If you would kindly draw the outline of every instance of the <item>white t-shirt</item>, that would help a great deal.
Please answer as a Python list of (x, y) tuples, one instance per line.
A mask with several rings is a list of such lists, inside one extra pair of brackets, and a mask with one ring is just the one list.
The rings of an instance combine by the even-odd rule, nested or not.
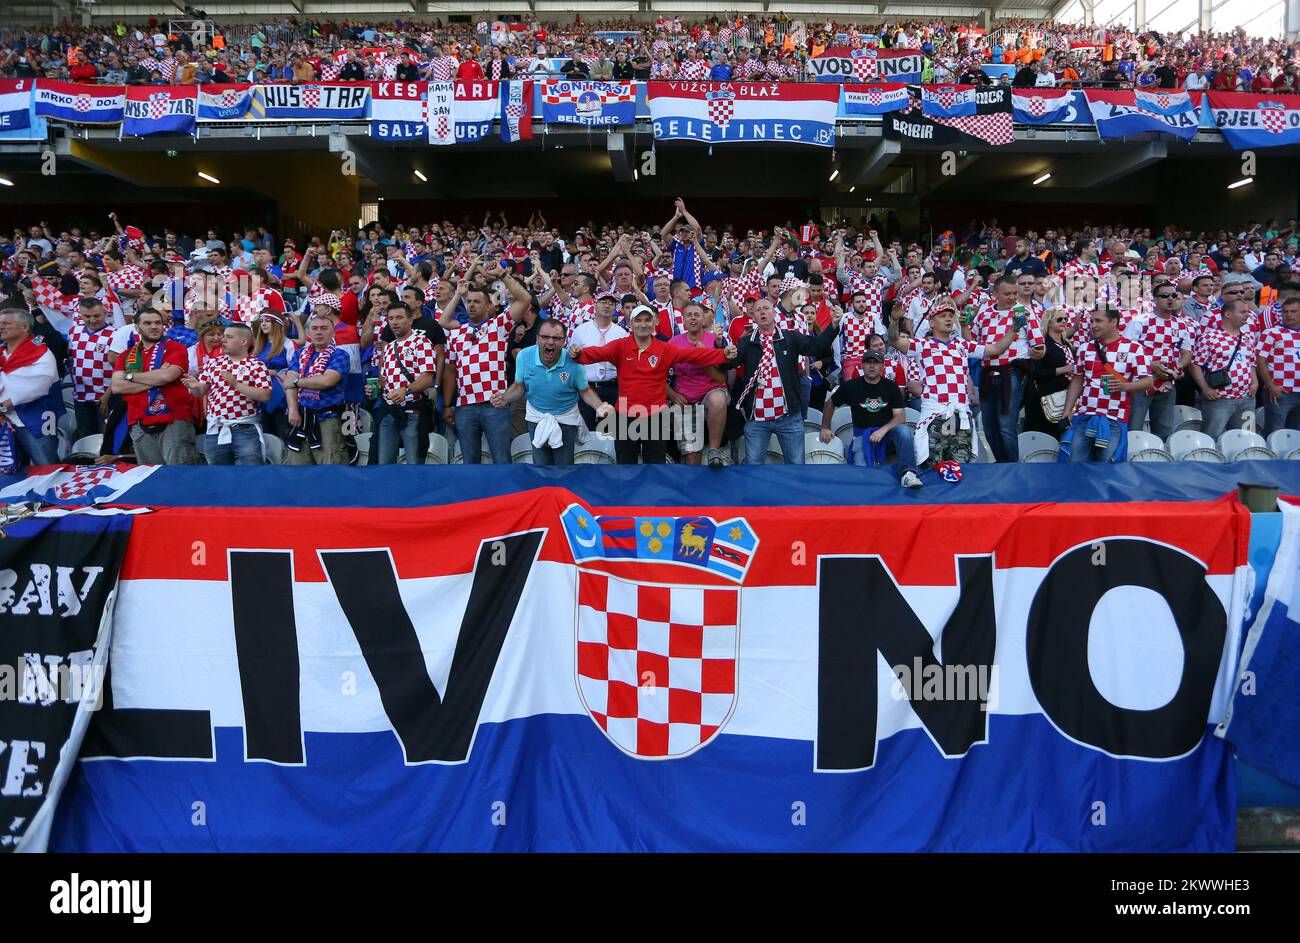
[[(602, 331), (593, 319), (584, 322), (573, 331), (570, 337), (570, 343), (576, 343), (585, 347), (602, 346), (628, 336), (628, 331), (611, 321), (610, 326)], [(584, 366), (588, 383), (604, 382), (616, 379), (618, 370), (610, 363), (602, 362)]]

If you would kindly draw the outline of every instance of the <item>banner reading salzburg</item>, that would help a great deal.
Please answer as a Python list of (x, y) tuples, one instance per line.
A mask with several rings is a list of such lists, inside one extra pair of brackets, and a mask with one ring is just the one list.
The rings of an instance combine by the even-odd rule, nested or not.
[(138, 519), (123, 563), (106, 691), (58, 817), (51, 847), (58, 851), (565, 850), (1164, 850), (1231, 851), (1235, 842), (1229, 747), (1213, 734), (1230, 698), (1246, 584), (1247, 512), (1234, 502), (1129, 503), (1121, 516), (1106, 504), (736, 508), (590, 507), (564, 488), (551, 487), (431, 508), (161, 508)]

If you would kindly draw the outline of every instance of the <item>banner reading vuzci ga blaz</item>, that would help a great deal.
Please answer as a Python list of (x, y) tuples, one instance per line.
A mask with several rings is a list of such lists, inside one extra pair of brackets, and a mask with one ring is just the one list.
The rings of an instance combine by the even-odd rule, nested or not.
[(55, 805), (72, 769), (80, 743), (100, 696), (110, 628), (104, 612), (114, 591), (132, 517), (115, 511), (52, 512), (6, 524), (4, 538), (0, 540), (0, 777), (0, 850), (42, 851), (46, 848)]
[(1109, 505), (680, 508), (587, 506), (563, 488), (546, 488), (423, 509), (166, 508), (138, 520), (121, 578), (108, 690), (60, 813), (52, 846), (61, 850), (330, 850), (1231, 850), (1235, 813), (1228, 747), (1212, 733), (1231, 695), (1246, 567), (1245, 512), (1232, 502), (1131, 503), (1119, 517)]

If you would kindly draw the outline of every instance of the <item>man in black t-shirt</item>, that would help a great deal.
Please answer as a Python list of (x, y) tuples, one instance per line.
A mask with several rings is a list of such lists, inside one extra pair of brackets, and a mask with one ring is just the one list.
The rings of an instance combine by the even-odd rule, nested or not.
[(888, 445), (892, 445), (897, 455), (897, 467), (903, 487), (919, 488), (923, 484), (917, 473), (912, 431), (905, 423), (905, 396), (893, 380), (883, 378), (883, 357), (878, 351), (868, 350), (863, 356), (863, 374), (838, 386), (823, 408), (821, 441), (828, 444), (833, 436), (831, 426), (836, 406), (849, 405), (853, 420), (855, 441), (850, 447), (851, 461), (871, 466), (884, 464)]

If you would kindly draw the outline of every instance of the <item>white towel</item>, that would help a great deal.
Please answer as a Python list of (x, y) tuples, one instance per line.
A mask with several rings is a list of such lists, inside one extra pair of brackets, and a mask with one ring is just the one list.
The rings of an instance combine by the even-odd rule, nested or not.
[(961, 430), (970, 430), (972, 441), (972, 459), (977, 454), (978, 438), (975, 434), (969, 405), (953, 403), (939, 403), (933, 400), (923, 399), (914, 433), (914, 445), (916, 465), (923, 466), (929, 456), (929, 447), (928, 428), (933, 422), (955, 417)]
[(529, 420), (535, 422), (535, 429), (532, 439), (532, 443), (535, 448), (541, 448), (547, 446), (553, 449), (561, 447), (563, 443), (563, 434), (555, 415), (539, 412), (537, 420)]

